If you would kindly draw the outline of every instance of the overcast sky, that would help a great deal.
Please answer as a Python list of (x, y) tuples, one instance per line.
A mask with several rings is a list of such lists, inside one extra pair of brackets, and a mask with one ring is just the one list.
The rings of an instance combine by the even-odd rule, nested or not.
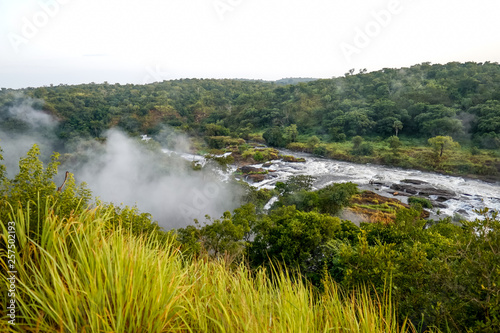
[(288, 77), (309, 77), (326, 78), (341, 76), (351, 68), (373, 71), (387, 67), (394, 68), (405, 67), (424, 62), (443, 63), (453, 61), (500, 62), (500, 0), (214, 0), (0, 0), (0, 87), (14, 88), (95, 82), (144, 83), (180, 78), (246, 78), (272, 80)]

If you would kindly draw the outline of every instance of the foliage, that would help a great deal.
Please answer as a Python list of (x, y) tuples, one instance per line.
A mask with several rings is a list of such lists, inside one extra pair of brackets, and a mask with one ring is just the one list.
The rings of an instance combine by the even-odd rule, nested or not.
[(309, 191), (311, 190), (315, 177), (308, 175), (300, 175), (294, 176), (289, 177), (285, 183), (281, 182), (277, 182), (275, 186), (276, 190), (280, 192), (280, 194), (285, 195), (302, 190)]
[(392, 151), (396, 151), (399, 147), (400, 148), (402, 144), (398, 136), (392, 136), (387, 139), (387, 143), (388, 142), (390, 148), (394, 150)]
[[(456, 158), (463, 166), (438, 162), (419, 152), (423, 142), (434, 136), (449, 136), (464, 146), (475, 145), (482, 149), (498, 149), (500, 145), (499, 125), (500, 99), (500, 65), (496, 63), (451, 62), (444, 65), (424, 63), (401, 69), (385, 69), (369, 73), (349, 74), (345, 76), (326, 80), (316, 80), (283, 86), (261, 81), (184, 79), (160, 82), (146, 85), (90, 84), (71, 86), (64, 85), (17, 90), (5, 89), (0, 92), (0, 128), (7, 133), (21, 133), (30, 129), (30, 123), (13, 117), (11, 109), (29, 101), (31, 107), (51, 115), (58, 120), (54, 134), (59, 140), (58, 145), (71, 152), (71, 137), (100, 138), (107, 129), (117, 126), (134, 135), (147, 133), (154, 138), (166, 124), (199, 140), (205, 139), (210, 148), (222, 149), (226, 147), (223, 136), (268, 143), (272, 146), (283, 147), (289, 144), (301, 144), (296, 149), (325, 156), (365, 163), (386, 163), (403, 167), (416, 167), (450, 173), (496, 176), (499, 171), (498, 157), (489, 163), (484, 156), (479, 162), (465, 155)], [(377, 137), (384, 139), (393, 135), (401, 137), (408, 149), (392, 153), (399, 156), (384, 157), (383, 148), (373, 144), (374, 153), (367, 144), (363, 150), (353, 149), (354, 156), (345, 148), (332, 155), (329, 150), (333, 146), (324, 140), (328, 137), (339, 144), (356, 136), (363, 136), (367, 142)], [(314, 142), (308, 145), (308, 139), (317, 136), (326, 149)], [(28, 98), (21, 98), (19, 92)], [(488, 165), (482, 169), (479, 164)]]
[(446, 149), (451, 149), (460, 147), (461, 146), (457, 143), (459, 142), (454, 142), (452, 138), (449, 136), (435, 136), (437, 137), (430, 138), (428, 141), (429, 145), (431, 145), (434, 150), (439, 157), (442, 157), (443, 153)]
[(249, 239), (250, 228), (254, 226), (256, 219), (255, 206), (248, 204), (235, 210), (233, 217), (230, 212), (225, 212), (221, 219), (216, 219), (212, 221), (210, 217), (206, 216), (207, 221), (202, 225), (195, 219), (195, 226), (189, 226), (177, 230), (179, 242), (183, 245), (181, 249), (187, 254), (199, 256), (202, 252), (208, 254), (213, 257), (217, 258), (223, 255), (228, 255), (235, 259), (243, 254), (245, 247), (245, 239)]
[(403, 123), (401, 121), (397, 120), (395, 120), (393, 124), (393, 127), (395, 131), (395, 136), (398, 137), (398, 135), (399, 131), (403, 129)]
[[(0, 180), (0, 220), (8, 222), (14, 211), (24, 207), (30, 211), (30, 215), (33, 220), (38, 222), (37, 229), (30, 230), (30, 236), (35, 238), (39, 236), (40, 221), (48, 214), (48, 211), (54, 209), (57, 214), (62, 217), (67, 217), (73, 214), (80, 212), (88, 206), (92, 198), (91, 193), (86, 187), (85, 183), (76, 185), (73, 175), (68, 172), (64, 187), (59, 191), (53, 180), (58, 171), (58, 163), (59, 154), (54, 153), (49, 164), (45, 168), (40, 158), (40, 151), (38, 145), (35, 144), (19, 162), (19, 172), (13, 179), (9, 179), (2, 174)], [(1, 165), (0, 170), (5, 170), (5, 166)]]
[(411, 205), (419, 205), (423, 208), (425, 208), (432, 209), (433, 207), (429, 199), (420, 197), (409, 197), (408, 199), (408, 203)]
[[(363, 309), (365, 316), (359, 313), (336, 325), (356, 328), (361, 320), (368, 325), (365, 331), (390, 330), (405, 326), (409, 320), (421, 330), (496, 332), (500, 329), (500, 236), (500, 223), (497, 212), (481, 211), (482, 219), (453, 225), (450, 219), (435, 222), (420, 220), (422, 202), (410, 209), (399, 209), (393, 223), (363, 223), (359, 226), (332, 216), (347, 204), (357, 189), (355, 184), (333, 184), (317, 191), (311, 191), (313, 178), (297, 177), (278, 187), (282, 206), (265, 213), (252, 204), (247, 204), (203, 225), (198, 223), (172, 233), (164, 233), (147, 213), (139, 213), (137, 209), (98, 203), (92, 210), (87, 207), (88, 193), (80, 191), (70, 176), (63, 191), (57, 192), (52, 177), (58, 172), (55, 157), (46, 169), (39, 159), (36, 145), (20, 163), (21, 171), (14, 179), (2, 178), (2, 203), (1, 242), (7, 243), (7, 220), (16, 222), (17, 247), (16, 266), (19, 276), (17, 304), (23, 315), (18, 317), (22, 324), (13, 330), (50, 332), (57, 331), (147, 330), (151, 331), (240, 329), (252, 324), (256, 331), (288, 329), (304, 320), (307, 328), (328, 329), (339, 318)], [(276, 192), (248, 188), (247, 200), (263, 206)], [(6, 287), (6, 251), (0, 250), (1, 282)], [(2, 293), (0, 315), (6, 315), (6, 293)], [(264, 328), (259, 318), (264, 315), (273, 318)], [(346, 292), (341, 298), (335, 291), (339, 284)], [(381, 301), (379, 297), (390, 293), (390, 301)], [(144, 296), (144, 287), (152, 292)], [(358, 289), (367, 284), (371, 289)], [(238, 264), (245, 259), (249, 265)]]
[(322, 215), (315, 212), (302, 212), (298, 210), (293, 206), (289, 206), (274, 210), (270, 215), (263, 218), (256, 226), (256, 236), (249, 249), (249, 257), (252, 264), (257, 266), (269, 263), (269, 260), (278, 260), (288, 267), (299, 267), (301, 272), (307, 276), (320, 279), (323, 266), (321, 262), (323, 256), (322, 249), (328, 240), (332, 238), (336, 231), (340, 229), (340, 221), (338, 218)]
[(286, 140), (284, 136), (283, 135), (281, 128), (277, 127), (273, 127), (264, 132), (263, 137), (267, 144), (271, 146), (280, 147), (284, 147), (286, 144)]
[(320, 144), (320, 140), (317, 136), (313, 136), (308, 139), (307, 144), (309, 148), (309, 149), (314, 150), (315, 147)]
[(316, 191), (309, 191), (311, 178), (300, 178), (296, 177), (291, 179), (289, 183), (279, 183), (276, 188), (282, 195), (272, 207), (294, 206), (299, 210), (308, 212), (315, 210), (321, 213), (335, 215), (345, 206), (349, 203), (350, 198), (357, 193), (357, 186), (352, 183), (346, 183), (332, 184)]
[(373, 155), (374, 151), (374, 148), (372, 144), (368, 143), (361, 143), (359, 146), (351, 151), (351, 154), (361, 156), (368, 156)]
[[(404, 332), (408, 326), (398, 326), (390, 294), (384, 294), (375, 302), (368, 297), (368, 289), (358, 289), (355, 293), (344, 296), (336, 283), (328, 279), (324, 281), (325, 291), (320, 294), (314, 293), (310, 285), (294, 277), (285, 269), (267, 271), (261, 268), (252, 273), (242, 264), (230, 269), (222, 261), (188, 260), (181, 255), (172, 239), (166, 243), (160, 243), (153, 237), (148, 238), (132, 236), (121, 227), (109, 231), (106, 224), (112, 212), (99, 207), (65, 220), (53, 215), (47, 216), (43, 222), (46, 226), (39, 242), (23, 236), (19, 240), (23, 250), (16, 253), (19, 283), (17, 287), (17, 309), (23, 316), (16, 316), (16, 326), (9, 326), (5, 320), (0, 325), (1, 331), (24, 332), (29, 331), (46, 332), (67, 331), (72, 332), (135, 331), (160, 332), (183, 331), (213, 332), (218, 331), (274, 332), (287, 331), (292, 327), (299, 330), (340, 332), (339, 327), (362, 332)], [(29, 211), (20, 211), (15, 213), (18, 235), (25, 235)], [(2, 292), (0, 311), (4, 319), (6, 314), (7, 294)], [(6, 285), (7, 280), (2, 270), (2, 284)], [(3, 228), (1, 236), (5, 238), (8, 232)], [(2, 255), (2, 266), (6, 263)]]
[(353, 148), (354, 150), (360, 147), (361, 143), (363, 142), (363, 138), (360, 136), (356, 136), (352, 138)]

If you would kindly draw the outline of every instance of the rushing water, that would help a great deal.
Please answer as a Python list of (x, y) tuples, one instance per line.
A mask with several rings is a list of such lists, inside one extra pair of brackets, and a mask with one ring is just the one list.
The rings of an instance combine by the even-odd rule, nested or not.
[[(269, 178), (259, 183), (251, 184), (259, 188), (273, 188), (278, 181), (286, 181), (290, 176), (303, 175), (311, 175), (317, 179), (313, 185), (317, 189), (332, 183), (351, 182), (358, 184), (360, 189), (370, 190), (384, 196), (396, 198), (406, 203), (408, 195), (393, 195), (396, 191), (389, 187), (393, 184), (399, 184), (402, 180), (409, 179), (427, 182), (425, 186), (455, 193), (447, 200), (441, 203), (445, 207), (432, 209), (434, 214), (439, 212), (441, 216), (453, 216), (458, 213), (465, 218), (471, 220), (478, 216), (474, 211), (486, 207), (500, 212), (500, 183), (488, 183), (482, 181), (413, 170), (409, 170), (369, 164), (358, 164), (321, 158), (302, 153), (283, 151), (284, 154), (292, 155), (305, 158), (306, 162), (300, 163), (277, 161), (273, 161), (271, 166), (263, 169), (272, 170)], [(255, 167), (262, 167), (262, 164), (256, 164)], [(437, 199), (434, 195), (429, 199)], [(374, 180), (377, 184), (373, 184)]]
[[(426, 182), (425, 186), (454, 193), (445, 200), (441, 198), (441, 208), (433, 208), (431, 217), (435, 218), (454, 215), (458, 214), (469, 221), (479, 216), (473, 210), (487, 208), (500, 211), (500, 183), (488, 183), (482, 181), (413, 170), (409, 170), (369, 164), (358, 164), (321, 158), (307, 154), (282, 150), (283, 154), (306, 158), (306, 162), (298, 162), (271, 161), (271, 166), (265, 167), (261, 164), (256, 164), (251, 166), (262, 167), (269, 171), (267, 179), (258, 183), (251, 183), (254, 187), (272, 189), (278, 181), (284, 182), (291, 176), (306, 175), (315, 176), (314, 188), (319, 189), (332, 183), (351, 182), (357, 184), (360, 189), (372, 191), (384, 196), (396, 198), (407, 204), (408, 195), (394, 195), (396, 191), (389, 187), (394, 184), (399, 184), (404, 180), (408, 179)], [(186, 154), (180, 155), (187, 160), (203, 163), (204, 158), (198, 155)], [(236, 167), (229, 168), (229, 173), (235, 172)], [(431, 195), (429, 199), (436, 200), (436, 196)], [(223, 179), (227, 179), (227, 173)]]

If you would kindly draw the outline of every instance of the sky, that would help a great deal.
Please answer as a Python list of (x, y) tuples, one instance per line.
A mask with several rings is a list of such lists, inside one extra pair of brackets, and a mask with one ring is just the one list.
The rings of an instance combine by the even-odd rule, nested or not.
[(445, 63), (453, 61), (500, 62), (500, 19), (500, 1), (494, 0), (268, 0), (0, 0), (0, 88), (20, 88), (63, 84), (100, 83), (130, 83), (141, 84), (181, 78), (239, 78), (273, 80), (289, 77), (331, 78), (344, 75), (349, 69), (374, 71), (384, 68), (407, 67), (424, 62)]

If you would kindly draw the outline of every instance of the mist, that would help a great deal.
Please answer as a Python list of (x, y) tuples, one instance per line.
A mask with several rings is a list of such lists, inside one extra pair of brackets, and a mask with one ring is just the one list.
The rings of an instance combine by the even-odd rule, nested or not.
[(41, 158), (44, 163), (48, 162), (52, 153), (58, 145), (58, 141), (56, 137), (55, 132), (58, 123), (55, 118), (40, 110), (44, 102), (30, 98), (26, 98), (19, 94), (11, 103), (12, 105), (0, 108), (0, 145), (4, 159), (3, 163), (6, 167), (8, 176), (12, 178), (19, 172), (19, 159), (25, 156), (28, 150), (32, 148), (33, 144), (38, 144), (42, 153)]
[[(169, 155), (163, 153), (154, 146), (156, 142), (150, 143), (131, 138), (117, 129), (111, 129), (106, 134), (106, 142), (101, 149), (88, 152), (94, 154), (87, 162), (78, 166), (73, 170), (67, 170), (73, 173), (78, 181), (85, 181), (96, 196), (102, 201), (131, 206), (135, 205), (143, 212), (151, 213), (154, 219), (165, 229), (177, 228), (192, 224), (194, 219), (204, 220), (205, 214), (218, 219), (224, 211), (231, 210), (237, 207), (239, 203), (235, 194), (236, 189), (234, 185), (221, 181), (216, 170), (208, 166), (200, 171), (193, 171), (189, 162), (173, 154)], [(174, 136), (170, 139), (177, 143), (185, 141), (181, 138)]]
[[(220, 217), (224, 212), (238, 207), (238, 186), (221, 180), (221, 173), (214, 164), (207, 163), (200, 171), (194, 171), (190, 163), (176, 154), (188, 151), (190, 143), (188, 137), (166, 128), (157, 135), (157, 141), (143, 141), (139, 138), (132, 138), (117, 129), (108, 130), (105, 134), (105, 142), (80, 138), (71, 138), (66, 144), (66, 151), (62, 151), (63, 146), (56, 135), (58, 120), (41, 110), (43, 102), (18, 95), (14, 101), (0, 110), (0, 146), (9, 178), (14, 178), (19, 171), (19, 159), (25, 156), (35, 143), (40, 145), (41, 159), (46, 166), (53, 152), (58, 150), (61, 152), (59, 173), (54, 180), (58, 186), (63, 181), (65, 171), (73, 173), (77, 182), (85, 182), (94, 196), (105, 202), (111, 202), (118, 205), (136, 206), (141, 213), (149, 213), (165, 230), (192, 225), (194, 218), (204, 222), (206, 214), (214, 218)], [(160, 148), (165, 148), (174, 153), (166, 154)]]

